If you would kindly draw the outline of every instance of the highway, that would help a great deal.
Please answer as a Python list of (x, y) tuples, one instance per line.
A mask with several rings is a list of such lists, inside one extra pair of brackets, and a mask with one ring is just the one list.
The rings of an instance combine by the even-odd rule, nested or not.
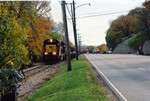
[(150, 56), (133, 55), (113, 54), (85, 54), (85, 56), (93, 65), (97, 70), (103, 77), (108, 84), (114, 91), (118, 95), (123, 99), (119, 99), (121, 100), (128, 101), (150, 101)]

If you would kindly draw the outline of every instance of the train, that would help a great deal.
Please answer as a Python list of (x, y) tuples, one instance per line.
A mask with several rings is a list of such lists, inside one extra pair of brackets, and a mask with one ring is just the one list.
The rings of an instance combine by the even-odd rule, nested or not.
[[(43, 43), (43, 59), (45, 62), (52, 61), (61, 61), (65, 59), (66, 57), (66, 53), (65, 48), (66, 50), (65, 43), (64, 42), (57, 39), (46, 39)], [(75, 49), (72, 47), (70, 47), (70, 54), (71, 58), (74, 58), (75, 56)]]

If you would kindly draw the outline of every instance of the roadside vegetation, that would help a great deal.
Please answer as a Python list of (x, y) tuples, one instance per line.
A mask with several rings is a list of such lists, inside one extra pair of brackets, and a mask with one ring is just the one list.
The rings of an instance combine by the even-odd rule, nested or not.
[(0, 58), (0, 69), (5, 68), (6, 65), (8, 61), (12, 61), (15, 69), (19, 69), (27, 65), (31, 65), (33, 61), (37, 61), (41, 59), (43, 54), (42, 49), (43, 51), (43, 41), (48, 38), (56, 38), (61, 39), (60, 34), (61, 27), (61, 23), (59, 24), (59, 28), (55, 28), (57, 27), (57, 23), (56, 22), (54, 27), (54, 22), (49, 15), (49, 14), (51, 10), (50, 3), (51, 5), (50, 1), (0, 1)]
[(140, 48), (138, 47), (143, 45), (145, 40), (149, 40), (148, 39), (146, 32), (142, 31), (143, 32), (140, 32), (134, 36), (129, 39), (125, 41), (126, 44), (137, 50), (139, 49)]
[(138, 49), (139, 45), (141, 45), (143, 42), (148, 40), (149, 38), (150, 40), (150, 18), (150, 1), (145, 1), (142, 6), (143, 7), (138, 7), (134, 9), (130, 10), (130, 12), (126, 15), (121, 16), (111, 22), (109, 29), (107, 30), (106, 39), (107, 44), (108, 48), (110, 48), (114, 49), (117, 45), (118, 44), (122, 43), (125, 40), (121, 40), (124, 38), (130, 36), (132, 36), (132, 34), (138, 34), (134, 37), (125, 42), (126, 43), (132, 47), (136, 49)]
[[(53, 24), (54, 22), (49, 15), (51, 8), (50, 6), (51, 2), (49, 1), (0, 1), (0, 62), (0, 95), (5, 92), (6, 94), (9, 88), (14, 82), (17, 83), (16, 81), (12, 82), (9, 82), (9, 76), (12, 76), (11, 71), (5, 73), (5, 68), (10, 68), (10, 67), (16, 70), (24, 69), (27, 66), (32, 65), (33, 62), (41, 60), (43, 53), (43, 42), (45, 39), (52, 38), (56, 38), (61, 39), (60, 32), (60, 27), (62, 24), (60, 23), (59, 29), (55, 30), (56, 25), (58, 24), (56, 22), (54, 27)], [(3, 84), (5, 80), (6, 84)], [(7, 85), (9, 84), (10, 86)]]
[(67, 66), (65, 65), (60, 68), (59, 72), (54, 78), (47, 82), (48, 83), (35, 92), (33, 92), (35, 93), (26, 100), (29, 101), (110, 101), (106, 96), (105, 92), (102, 88), (95, 80), (94, 76), (90, 70), (89, 66), (86, 59), (83, 57), (79, 57), (79, 59), (78, 61), (74, 60), (72, 60), (72, 71), (68, 72), (67, 70)]

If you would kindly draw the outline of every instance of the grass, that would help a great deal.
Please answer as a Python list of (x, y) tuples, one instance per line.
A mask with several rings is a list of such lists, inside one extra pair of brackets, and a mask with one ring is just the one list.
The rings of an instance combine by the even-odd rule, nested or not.
[(138, 50), (140, 44), (141, 45), (142, 45), (144, 41), (148, 39), (148, 35), (147, 37), (146, 32), (142, 31), (144, 32), (140, 32), (131, 38), (125, 41), (126, 44), (137, 50)]
[(106, 96), (105, 92), (104, 92), (99, 84), (95, 81), (95, 77), (94, 76), (90, 70), (89, 66), (86, 59), (83, 57), (79, 57), (79, 59), (78, 61), (74, 60), (72, 60), (72, 71), (68, 72), (67, 69), (67, 65), (62, 66), (59, 71), (59, 72), (54, 78), (47, 82), (48, 83), (38, 90), (34, 92), (35, 93), (26, 100), (29, 101), (110, 101)]

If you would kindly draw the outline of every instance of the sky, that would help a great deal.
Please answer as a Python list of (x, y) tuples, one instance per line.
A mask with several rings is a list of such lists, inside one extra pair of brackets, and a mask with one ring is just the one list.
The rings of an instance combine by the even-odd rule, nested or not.
[[(146, 0), (75, 0), (76, 4), (75, 6), (79, 8), (76, 8), (76, 20), (77, 32), (81, 38), (82, 44), (83, 45), (89, 46), (90, 45), (97, 46), (102, 44), (106, 44), (105, 38), (106, 36), (106, 32), (109, 27), (111, 22), (116, 19), (120, 16), (123, 15), (127, 15), (129, 10), (133, 9), (137, 7), (141, 7), (143, 2)], [(60, 2), (58, 2), (62, 0), (51, 0), (51, 6), (52, 10), (51, 11), (51, 15), (54, 21), (58, 23), (59, 22), (63, 22), (62, 17), (62, 12)], [(74, 43), (74, 37), (73, 30), (69, 14), (67, 11), (68, 25), (69, 40), (73, 43)], [(72, 2), (72, 0), (64, 0), (68, 3), (73, 3)], [(80, 5), (84, 4), (88, 4), (89, 2), (91, 5), (92, 6), (87, 5), (81, 6)], [(68, 8), (70, 9), (70, 5), (68, 4)], [(120, 13), (115, 13), (117, 12), (122, 12)], [(92, 15), (96, 15), (98, 16), (92, 16)], [(78, 7), (79, 5), (81, 7)], [(114, 13), (116, 14), (111, 14)], [(110, 15), (107, 15), (108, 14)]]

